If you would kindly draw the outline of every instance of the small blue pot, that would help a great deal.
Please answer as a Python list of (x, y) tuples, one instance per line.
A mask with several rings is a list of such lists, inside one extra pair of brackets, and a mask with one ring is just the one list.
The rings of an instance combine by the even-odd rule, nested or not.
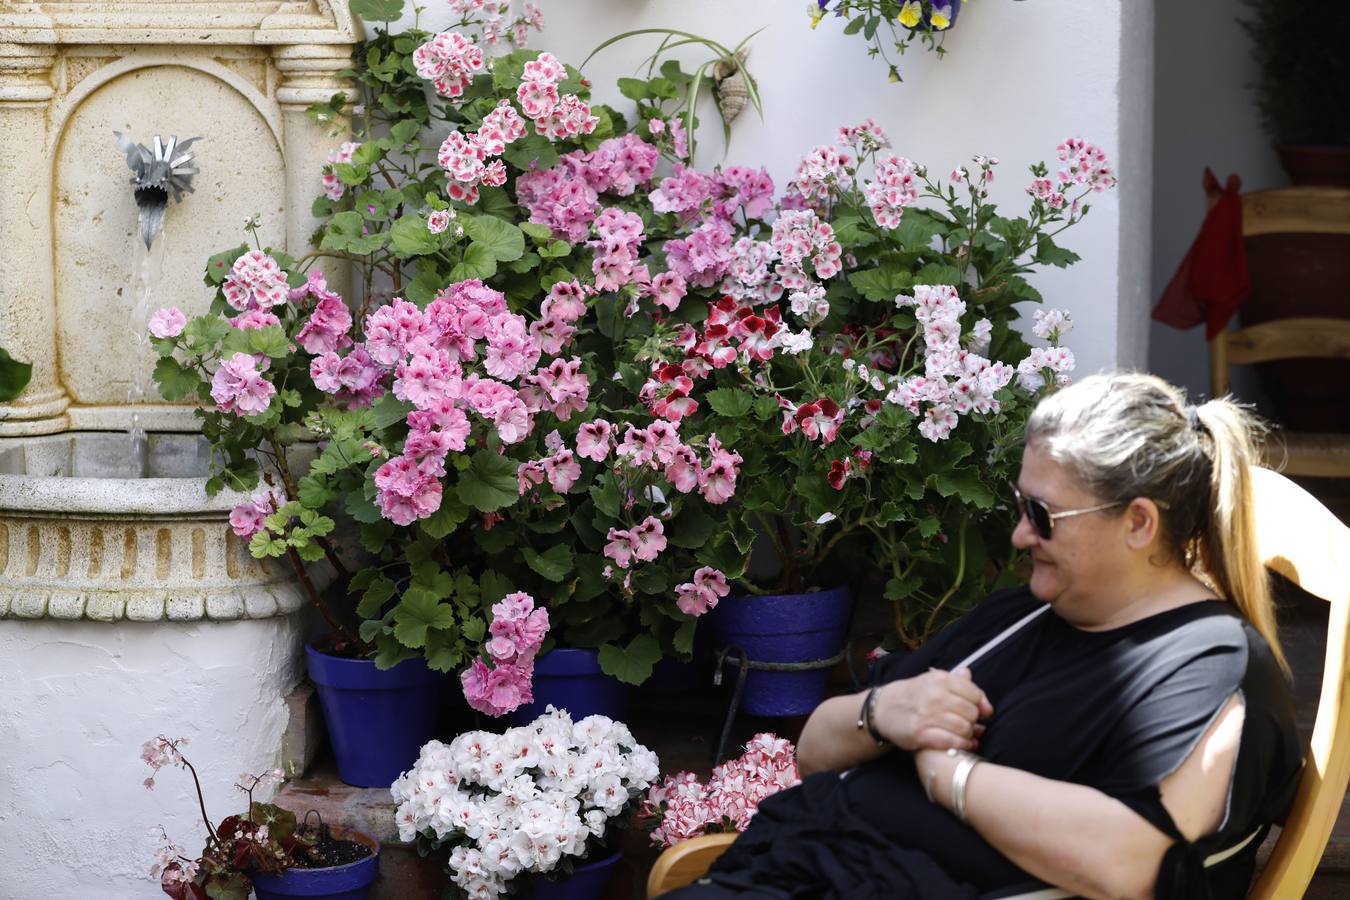
[(363, 787), (388, 787), (403, 772), (413, 767), (423, 744), (433, 736), (444, 675), (430, 670), (422, 658), (409, 659), (381, 672), (373, 661), (345, 659), (328, 655), (306, 645), (309, 675), (318, 692), (340, 777), (347, 784)]
[(621, 852), (616, 852), (611, 856), (591, 862), (576, 868), (569, 877), (558, 881), (537, 880), (535, 887), (528, 896), (532, 900), (598, 900), (604, 893), (606, 887), (613, 874), (614, 867), (621, 858)]
[(366, 900), (379, 871), (379, 844), (374, 838), (357, 831), (334, 826), (330, 829), (336, 838), (360, 842), (372, 848), (372, 855), (349, 864), (325, 869), (288, 869), (277, 875), (258, 874), (252, 877), (257, 900), (284, 900), (295, 897), (329, 900)]
[[(752, 662), (793, 663), (833, 658), (844, 644), (851, 603), (847, 586), (806, 594), (729, 596), (714, 609), (713, 625), (719, 647), (741, 647)], [(830, 668), (796, 671), (749, 670), (740, 709), (756, 716), (787, 716), (809, 714), (824, 699)], [(737, 675), (734, 664), (726, 674), (734, 679)]]
[(627, 709), (628, 686), (603, 672), (598, 661), (598, 649), (555, 649), (536, 658), (532, 685), (534, 702), (520, 707), (508, 716), (514, 725), (525, 725), (544, 713), (548, 705), (567, 710), (574, 721), (596, 714), (621, 721)]

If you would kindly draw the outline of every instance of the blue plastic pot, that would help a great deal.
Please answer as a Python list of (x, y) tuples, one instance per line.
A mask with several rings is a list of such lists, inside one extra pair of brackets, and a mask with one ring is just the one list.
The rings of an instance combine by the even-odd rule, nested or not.
[(621, 858), (621, 852), (616, 852), (612, 855), (578, 867), (567, 878), (556, 881), (537, 880), (535, 887), (528, 896), (532, 900), (596, 900), (602, 896), (613, 873), (614, 867)]
[(521, 707), (510, 714), (510, 721), (517, 725), (527, 724), (545, 712), (548, 705), (567, 710), (574, 721), (596, 714), (619, 720), (623, 718), (627, 708), (628, 686), (603, 672), (598, 661), (598, 649), (555, 649), (536, 658), (532, 689), (534, 702)]
[(422, 658), (409, 659), (381, 672), (371, 660), (344, 659), (324, 654), (307, 645), (309, 675), (317, 689), (341, 779), (348, 784), (363, 787), (388, 787), (403, 772), (413, 767), (422, 745), (433, 736), (444, 676), (429, 669)]
[[(743, 648), (749, 660), (774, 663), (795, 663), (832, 658), (843, 647), (850, 609), (850, 599), (847, 586), (807, 594), (728, 597), (715, 608), (713, 624), (719, 646)], [(830, 669), (823, 668), (799, 671), (749, 670), (740, 709), (758, 716), (808, 715), (824, 698)], [(733, 664), (726, 675), (733, 678), (738, 674)]]
[(367, 900), (372, 884), (379, 873), (379, 843), (370, 836), (354, 830), (334, 826), (330, 829), (336, 838), (361, 842), (372, 848), (372, 855), (349, 864), (325, 869), (288, 869), (277, 875), (258, 874), (252, 877), (257, 900), (283, 900), (294, 897), (319, 898), (326, 900)]

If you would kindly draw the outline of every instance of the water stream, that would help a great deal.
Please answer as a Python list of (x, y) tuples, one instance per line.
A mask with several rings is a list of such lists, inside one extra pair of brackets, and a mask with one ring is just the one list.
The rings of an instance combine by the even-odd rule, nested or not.
[(150, 342), (147, 326), (150, 316), (163, 303), (155, 298), (163, 273), (166, 239), (161, 220), (148, 247), (140, 239), (133, 240), (134, 252), (130, 287), (132, 304), (129, 326), (132, 340), (132, 351), (136, 361), (127, 397), (131, 413), (128, 429), (132, 469), (136, 477), (145, 477), (148, 471), (148, 440), (140, 410), (143, 405), (159, 398), (153, 382), (152, 374), (157, 356)]

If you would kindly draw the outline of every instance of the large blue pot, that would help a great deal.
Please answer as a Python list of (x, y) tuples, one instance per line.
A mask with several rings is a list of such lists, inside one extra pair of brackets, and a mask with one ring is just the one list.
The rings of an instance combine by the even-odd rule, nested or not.
[(345, 659), (327, 655), (307, 645), (309, 675), (317, 689), (341, 779), (348, 784), (363, 787), (387, 787), (416, 762), (421, 746), (433, 736), (438, 710), (438, 696), (444, 683), (444, 675), (430, 670), (422, 658), (409, 659), (381, 672), (373, 661)]
[(372, 885), (379, 872), (379, 844), (375, 839), (363, 833), (333, 825), (331, 832), (339, 839), (358, 841), (372, 848), (372, 855), (349, 864), (323, 869), (288, 869), (277, 875), (258, 874), (252, 877), (257, 900), (284, 900), (295, 897), (318, 898), (325, 900), (367, 900)]
[[(806, 594), (729, 596), (714, 609), (713, 625), (719, 647), (741, 647), (752, 662), (793, 663), (827, 659), (838, 653), (844, 644), (850, 609), (850, 598), (847, 586)], [(755, 715), (784, 716), (809, 714), (823, 700), (830, 672), (829, 668), (796, 671), (749, 670), (740, 709)], [(738, 674), (733, 664), (726, 674), (733, 679)]]
[(609, 881), (613, 874), (614, 867), (621, 857), (620, 851), (610, 856), (575, 868), (569, 877), (556, 881), (538, 880), (533, 890), (528, 894), (529, 900), (596, 900), (602, 896)]
[(548, 705), (567, 710), (574, 721), (596, 714), (621, 721), (627, 709), (628, 686), (603, 672), (598, 661), (598, 649), (555, 649), (536, 658), (532, 683), (533, 703), (522, 706), (510, 714), (510, 721), (517, 725), (525, 725), (544, 713)]

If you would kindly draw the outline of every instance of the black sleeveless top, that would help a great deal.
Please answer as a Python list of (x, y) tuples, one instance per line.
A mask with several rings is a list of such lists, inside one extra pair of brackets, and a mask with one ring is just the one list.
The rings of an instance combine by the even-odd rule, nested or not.
[[(1175, 840), (1159, 868), (1157, 898), (1241, 898), (1251, 882), (1257, 848), (1270, 824), (1282, 819), (1293, 797), (1302, 763), (1289, 687), (1263, 638), (1224, 601), (1204, 601), (1167, 611), (1110, 631), (1088, 632), (1075, 628), (1049, 610), (972, 665), (974, 680), (987, 694), (994, 708), (979, 751), (988, 760), (1050, 778), (1082, 784), (1117, 798)], [(970, 898), (1042, 886), (946, 810), (926, 800), (909, 754), (895, 750), (848, 773), (819, 773), (764, 802), (749, 828), (709, 873), (715, 885), (785, 897)], [(1225, 818), (1219, 830), (1192, 843), (1183, 838), (1160, 800), (1159, 783), (1187, 757), (1230, 696), (1240, 692), (1245, 706), (1244, 724)], [(1004, 629), (1042, 605), (1025, 587), (994, 594), (920, 650), (879, 660), (872, 673), (875, 684), (915, 676), (933, 667), (949, 670)], [(1245, 842), (1243, 848), (1207, 869), (1205, 858)]]

